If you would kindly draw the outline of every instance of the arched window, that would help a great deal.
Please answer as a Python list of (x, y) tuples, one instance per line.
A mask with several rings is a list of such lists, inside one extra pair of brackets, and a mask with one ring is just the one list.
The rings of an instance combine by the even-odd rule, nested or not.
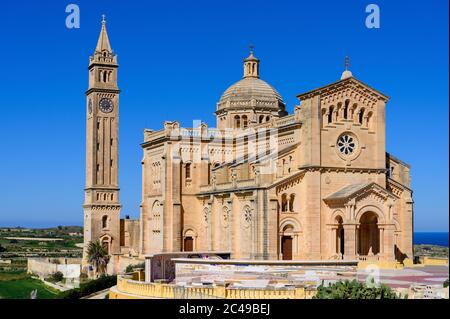
[(104, 229), (108, 227), (108, 216), (106, 215), (105, 214), (102, 218), (102, 228)]
[(292, 163), (292, 156), (289, 156), (288, 162), (287, 173), (291, 173)]
[(348, 110), (349, 102), (351, 101), (347, 100), (346, 99), (344, 108), (343, 113), (344, 119), (348, 119)]
[(192, 178), (191, 177), (191, 163), (186, 163), (185, 168), (185, 173), (186, 179)]
[(326, 113), (327, 110), (325, 109), (326, 108), (322, 109), (322, 118), (321, 116), (322, 123), (321, 127), (323, 128), (324, 127), (328, 124), (328, 117)]
[(342, 119), (344, 117), (342, 116), (343, 110), (342, 103), (339, 102), (337, 105), (336, 114), (336, 118), (337, 116), (336, 120), (338, 121)]
[(246, 115), (243, 115), (242, 118), (242, 122), (243, 128), (247, 128), (248, 124), (248, 119)]
[(105, 82), (106, 84), (107, 80), (107, 73), (105, 70), (103, 73), (103, 82)]
[(328, 116), (328, 124), (333, 122), (333, 118), (334, 106), (330, 106)]
[(282, 194), (281, 203), (281, 211), (283, 212), (287, 212), (288, 207), (287, 194)]
[(349, 118), (353, 120), (354, 121), (355, 121), (356, 111), (358, 106), (355, 102), (352, 107), (351, 106), (350, 111)]
[(235, 126), (235, 128), (240, 128), (240, 118), (237, 114), (234, 118)]
[(294, 204), (295, 194), (291, 194), (289, 200), (289, 210), (290, 212), (294, 212)]
[(270, 116), (266, 116), (266, 122), (270, 121)]
[(373, 128), (373, 113), (371, 112), (369, 112), (367, 116), (367, 126), (371, 131)]
[(105, 196), (107, 196), (106, 193), (103, 195), (103, 200), (106, 200), (107, 197)]
[(259, 118), (259, 123), (263, 123), (264, 119), (264, 115), (260, 115)]
[(364, 108), (361, 108), (360, 112), (359, 113), (359, 117), (358, 121), (361, 125), (363, 124), (364, 114), (364, 110), (365, 112)]
[(109, 254), (109, 240), (108, 238), (104, 238), (102, 241), (102, 246), (106, 253), (107, 254)]

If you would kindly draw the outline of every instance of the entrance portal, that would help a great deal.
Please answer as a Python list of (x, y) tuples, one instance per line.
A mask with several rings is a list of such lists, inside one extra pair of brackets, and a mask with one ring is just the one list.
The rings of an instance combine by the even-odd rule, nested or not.
[(292, 260), (292, 241), (293, 241), (291, 236), (282, 236), (282, 255), (283, 260)]
[(185, 237), (184, 240), (184, 251), (193, 251), (193, 241), (194, 241), (192, 237)]
[(358, 233), (358, 241), (359, 245), (358, 250), (358, 254), (363, 256), (372, 255), (377, 255), (380, 251), (380, 234), (378, 226), (378, 218), (376, 214), (372, 212), (366, 212), (361, 216), (360, 221), (360, 225)]

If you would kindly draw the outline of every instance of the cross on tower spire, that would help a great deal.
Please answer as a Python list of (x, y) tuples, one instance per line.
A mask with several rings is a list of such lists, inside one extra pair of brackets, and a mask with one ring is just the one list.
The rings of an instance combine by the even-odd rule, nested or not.
[(349, 69), (349, 65), (350, 65), (349, 61), (349, 57), (347, 54), (345, 57), (345, 70), (342, 74), (341, 76), (341, 80), (349, 78), (353, 76), (351, 71)]

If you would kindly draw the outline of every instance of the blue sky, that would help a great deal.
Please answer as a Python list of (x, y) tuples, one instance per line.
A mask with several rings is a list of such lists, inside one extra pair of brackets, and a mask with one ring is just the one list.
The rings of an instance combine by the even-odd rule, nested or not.
[[(163, 1), (9, 1), (0, 3), (1, 74), (0, 79), (0, 153), (1, 157), (0, 176), (0, 225), (42, 227), (63, 224), (82, 224), (82, 210), (85, 156), (85, 99), (88, 59), (93, 52), (100, 29), (101, 14), (106, 14), (109, 38), (119, 60), (119, 85), (122, 90), (120, 116), (120, 177), (122, 212), (138, 218), (141, 192), (141, 148), (144, 128), (160, 129), (163, 121), (179, 119), (184, 126), (191, 126), (194, 118), (215, 125), (215, 104), (224, 90), (242, 76), (242, 59), (247, 55), (249, 42), (255, 44), (255, 53), (261, 60), (261, 76), (280, 92), (292, 113), (297, 94), (338, 80), (343, 69), (344, 57), (348, 54), (354, 76), (389, 96), (390, 100), (387, 109), (387, 150), (411, 165), (415, 205), (415, 231), (448, 231), (449, 200), (448, 93), (448, 2), (442, 0), (420, 1), (233, 1), (229, 0)], [(378, 4), (381, 11), (381, 29), (366, 29), (365, 24), (365, 7), (370, 3)], [(70, 2), (80, 6), (81, 24), (80, 29), (67, 29), (65, 8)]]

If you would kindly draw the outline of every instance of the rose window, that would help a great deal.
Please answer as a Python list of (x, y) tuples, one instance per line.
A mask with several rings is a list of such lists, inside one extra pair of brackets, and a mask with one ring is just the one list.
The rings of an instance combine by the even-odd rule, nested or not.
[(356, 147), (356, 138), (348, 134), (344, 134), (339, 137), (337, 142), (337, 146), (340, 153), (344, 155), (350, 155), (355, 151)]

